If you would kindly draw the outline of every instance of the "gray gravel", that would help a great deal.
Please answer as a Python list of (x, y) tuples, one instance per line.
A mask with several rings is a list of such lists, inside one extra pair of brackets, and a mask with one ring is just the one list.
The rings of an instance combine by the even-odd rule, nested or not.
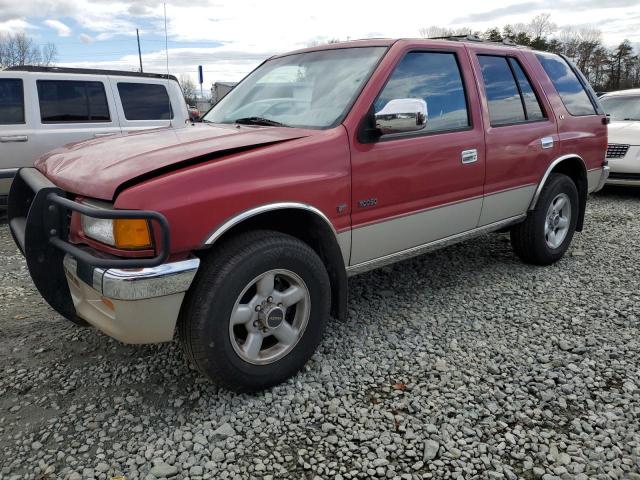
[(617, 190), (603, 192), (590, 200), (586, 231), (576, 237), (570, 254), (557, 265), (542, 269), (521, 264), (512, 254), (506, 234), (496, 234), (351, 279), (350, 316), (346, 322), (332, 321), (319, 351), (303, 372), (286, 384), (254, 396), (232, 394), (206, 382), (186, 366), (177, 344), (127, 347), (91, 329), (76, 328), (52, 312), (33, 289), (22, 261), (11, 241), (6, 224), (0, 226), (0, 364), (0, 479), (109, 478), (124, 474), (127, 479), (183, 478), (328, 479), (378, 478), (401, 479), (640, 479), (640, 192)]

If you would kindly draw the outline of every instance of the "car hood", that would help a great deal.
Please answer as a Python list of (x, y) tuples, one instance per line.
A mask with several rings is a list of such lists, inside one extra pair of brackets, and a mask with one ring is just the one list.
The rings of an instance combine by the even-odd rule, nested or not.
[(618, 144), (640, 145), (640, 121), (612, 121), (608, 126), (608, 143)]
[(120, 185), (141, 180), (192, 164), (214, 160), (236, 153), (268, 145), (310, 136), (315, 131), (292, 128), (197, 124), (191, 127), (179, 129), (163, 128), (90, 140), (73, 144), (51, 151), (36, 161), (35, 166), (55, 184), (64, 190), (84, 196), (112, 201)]

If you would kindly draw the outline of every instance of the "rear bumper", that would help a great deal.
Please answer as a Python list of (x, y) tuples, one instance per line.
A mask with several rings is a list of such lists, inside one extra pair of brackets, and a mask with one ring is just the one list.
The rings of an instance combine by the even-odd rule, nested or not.
[(610, 167), (607, 165), (605, 165), (602, 170), (602, 173), (594, 192), (597, 192), (601, 190), (604, 186), (606, 182), (610, 175)]
[(126, 269), (94, 269), (91, 284), (86, 283), (78, 277), (77, 260), (70, 255), (64, 255), (64, 270), (74, 307), (79, 316), (106, 334), (123, 342), (132, 344), (165, 342), (172, 340), (183, 299), (195, 276), (200, 262), (198, 258), (164, 264), (155, 267), (132, 270)]

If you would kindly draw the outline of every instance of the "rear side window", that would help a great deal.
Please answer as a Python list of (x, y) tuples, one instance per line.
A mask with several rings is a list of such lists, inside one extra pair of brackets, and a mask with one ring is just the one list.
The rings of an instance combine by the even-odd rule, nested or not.
[(518, 61), (514, 58), (509, 58), (508, 60), (518, 83), (524, 106), (527, 120), (532, 121), (541, 120), (545, 118), (543, 111), (538, 98), (527, 76)]
[(500, 126), (542, 120), (545, 116), (537, 96), (520, 64), (515, 58), (484, 55), (479, 55), (478, 60), (481, 67), (489, 110), (491, 126)]
[(526, 121), (525, 111), (523, 105), (514, 76), (509, 66), (505, 57), (491, 56), (478, 56), (482, 72), (488, 104), (491, 123), (492, 126), (507, 125)]
[(165, 86), (158, 84), (118, 82), (118, 89), (122, 103), (126, 120), (167, 120), (174, 117), (170, 104), (170, 100)]
[(558, 56), (553, 54), (536, 54), (539, 61), (556, 89), (564, 104), (570, 114), (576, 116), (595, 115), (596, 111), (583, 85), (565, 60)]
[(44, 80), (37, 80), (37, 87), (41, 119), (42, 123), (65, 123), (110, 122), (110, 117), (104, 85), (102, 82), (92, 81)]
[(470, 125), (465, 92), (459, 66), (455, 54), (451, 53), (421, 52), (410, 52), (400, 61), (374, 104), (375, 112), (381, 111), (388, 102), (394, 99), (415, 98), (424, 100), (427, 105), (427, 123), (424, 131), (431, 132), (465, 129)]
[(6, 125), (15, 124), (25, 124), (23, 83), (21, 79), (0, 79), (0, 124)]

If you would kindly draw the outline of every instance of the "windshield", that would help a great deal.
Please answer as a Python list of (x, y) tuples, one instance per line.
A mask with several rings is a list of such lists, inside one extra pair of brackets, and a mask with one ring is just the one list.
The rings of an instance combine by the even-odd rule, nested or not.
[(640, 121), (640, 95), (636, 96), (619, 96), (603, 97), (599, 99), (605, 111), (613, 121)]
[(240, 123), (262, 125), (277, 125), (310, 128), (327, 128), (335, 125), (342, 120), (386, 48), (382, 47), (361, 47), (318, 51), (290, 55), (267, 61), (250, 74), (204, 116), (203, 121), (217, 123)]

